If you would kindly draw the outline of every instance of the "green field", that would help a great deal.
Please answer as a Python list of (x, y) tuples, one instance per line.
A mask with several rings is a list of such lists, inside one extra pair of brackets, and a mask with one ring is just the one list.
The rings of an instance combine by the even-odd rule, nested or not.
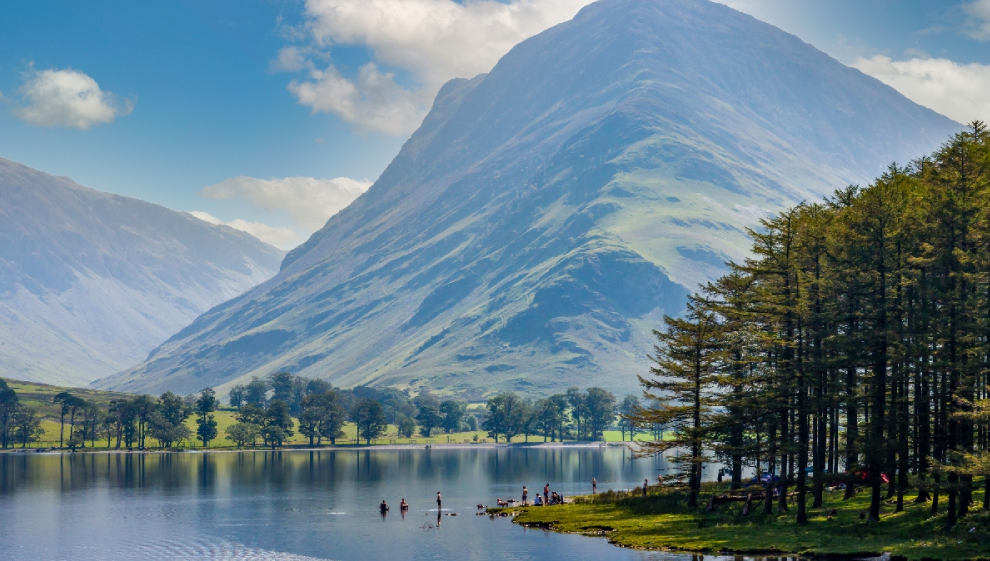
[[(607, 430), (603, 432), (604, 441), (609, 442), (620, 442), (625, 441), (627, 442), (632, 441), (627, 431), (623, 440), (623, 432), (616, 430)], [(650, 433), (646, 433), (640, 432), (635, 435), (634, 442), (643, 442), (654, 441), (653, 435)], [(664, 440), (668, 439), (670, 435), (665, 435)]]
[[(939, 516), (930, 517), (930, 503), (914, 504), (913, 497), (905, 497), (905, 511), (894, 514), (894, 504), (885, 502), (881, 522), (872, 524), (860, 519), (860, 513), (869, 510), (868, 491), (864, 490), (853, 499), (842, 500), (842, 490), (826, 493), (825, 508), (810, 510), (808, 525), (798, 525), (795, 521), (796, 506), (792, 503), (788, 513), (763, 516), (757, 507), (749, 516), (742, 516), (742, 503), (722, 504), (714, 514), (706, 514), (703, 508), (689, 510), (685, 505), (683, 492), (666, 488), (643, 497), (638, 493), (602, 493), (597, 498), (578, 497), (575, 504), (547, 507), (514, 508), (517, 523), (542, 527), (562, 532), (605, 536), (614, 544), (632, 548), (678, 550), (696, 552), (786, 554), (808, 556), (890, 553), (911, 560), (935, 559), (969, 560), (990, 558), (990, 511), (976, 512), (961, 520), (952, 531), (941, 531), (945, 518), (945, 497)], [(707, 494), (726, 492), (714, 484), (706, 484)], [(976, 492), (973, 509), (980, 509), (983, 493)]]

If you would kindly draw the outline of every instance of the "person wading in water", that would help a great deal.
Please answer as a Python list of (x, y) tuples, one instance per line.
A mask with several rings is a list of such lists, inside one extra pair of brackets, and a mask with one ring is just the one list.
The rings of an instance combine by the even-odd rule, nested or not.
[(437, 503), (438, 513), (441, 509), (442, 503), (441, 498), (441, 494), (438, 490), (437, 494), (436, 503)]

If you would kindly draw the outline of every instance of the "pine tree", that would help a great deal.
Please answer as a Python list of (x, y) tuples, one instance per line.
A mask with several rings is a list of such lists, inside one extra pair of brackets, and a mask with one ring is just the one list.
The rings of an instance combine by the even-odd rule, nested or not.
[(715, 433), (715, 409), (720, 403), (718, 388), (720, 369), (724, 361), (724, 354), (718, 347), (720, 329), (715, 316), (696, 301), (689, 303), (684, 319), (665, 316), (664, 321), (666, 330), (653, 332), (658, 340), (653, 357), (652, 378), (639, 377), (647, 398), (654, 399), (659, 406), (643, 409), (632, 419), (639, 424), (659, 423), (667, 427), (674, 432), (674, 439), (645, 443), (644, 453), (662, 453), (671, 449), (686, 449), (674, 458), (674, 462), (687, 477), (689, 485), (688, 506), (696, 506), (700, 489), (703, 464), (710, 459), (706, 454)]

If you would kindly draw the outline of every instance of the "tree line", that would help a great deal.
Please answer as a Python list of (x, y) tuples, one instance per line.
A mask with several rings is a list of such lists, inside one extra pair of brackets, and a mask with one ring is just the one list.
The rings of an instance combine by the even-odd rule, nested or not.
[[(115, 398), (103, 406), (63, 391), (53, 396), (53, 403), (59, 407), (59, 447), (76, 448), (96, 447), (96, 443), (106, 441), (106, 447), (144, 447), (148, 436), (167, 447), (190, 437), (191, 432), (184, 422), (194, 412), (195, 400), (180, 397), (168, 391), (157, 399), (147, 396), (136, 396), (132, 398)], [(14, 390), (0, 379), (0, 448), (17, 446), (26, 447), (29, 443), (38, 441), (45, 432), (41, 425), (41, 415), (37, 409), (22, 403)]]
[(909, 493), (917, 502), (930, 502), (933, 516), (944, 508), (946, 527), (951, 527), (973, 507), (974, 478), (985, 477), (984, 509), (990, 508), (990, 213), (990, 132), (978, 121), (930, 155), (902, 167), (894, 164), (868, 187), (850, 186), (815, 204), (801, 204), (764, 221), (751, 234), (753, 255), (692, 297), (682, 318), (666, 317), (656, 345), (650, 376), (640, 378), (647, 396), (658, 401), (627, 416), (635, 422), (666, 424), (676, 438), (647, 445), (650, 453), (678, 448), (677, 462), (688, 481), (690, 504), (697, 502), (702, 465), (718, 457), (730, 467), (733, 488), (741, 487), (743, 465), (771, 475), (763, 512), (788, 510), (788, 489), (796, 493), (797, 521), (806, 523), (808, 494), (814, 507), (822, 506), (824, 486), (843, 485), (848, 499), (861, 487), (872, 497), (868, 519), (879, 522), (882, 502), (891, 499), (900, 512)]
[[(544, 440), (601, 440), (605, 430), (614, 427), (618, 415), (628, 415), (641, 405), (632, 394), (617, 405), (615, 395), (601, 388), (571, 388), (566, 392), (535, 401), (514, 393), (500, 393), (489, 399), (486, 406), (469, 410), (466, 401), (442, 398), (423, 388), (418, 395), (412, 397), (406, 389), (358, 387), (352, 389), (335, 388), (327, 380), (309, 379), (283, 372), (230, 388), (228, 405), (235, 409), (235, 422), (225, 428), (224, 435), (238, 446), (281, 446), (297, 432), (308, 439), (310, 446), (336, 445), (347, 422), (355, 425), (358, 438), (369, 444), (384, 435), (391, 424), (407, 439), (417, 434), (429, 438), (437, 434), (487, 430), (489, 438), (504, 442), (523, 434), (527, 438), (542, 435)], [(58, 447), (95, 448), (98, 445), (113, 449), (158, 447), (171, 448), (196, 438), (206, 447), (220, 436), (215, 413), (221, 406), (212, 387), (190, 396), (179, 396), (168, 391), (157, 398), (148, 395), (117, 397), (101, 405), (63, 391), (54, 396), (59, 426)], [(37, 409), (19, 405), (16, 393), (0, 380), (0, 445), (25, 447), (45, 434)], [(639, 431), (651, 431), (657, 438), (662, 432), (657, 425), (641, 425), (618, 416), (623, 440)]]
[[(487, 412), (482, 426), (497, 443), (500, 437), (506, 442), (519, 435), (524, 435), (527, 442), (530, 435), (542, 435), (545, 442), (569, 439), (579, 440), (601, 440), (605, 430), (613, 427), (618, 413), (630, 414), (640, 406), (637, 396), (627, 396), (618, 408), (614, 394), (602, 388), (592, 387), (584, 391), (574, 387), (561, 394), (557, 394), (534, 401), (512, 392), (500, 393), (487, 400)], [(641, 424), (623, 419), (620, 424), (624, 441), (626, 430), (632, 436)]]
[[(230, 405), (238, 409), (238, 422), (228, 429), (228, 436), (240, 445), (250, 444), (261, 438), (267, 445), (281, 440), (265, 436), (265, 413), (275, 407), (281, 417), (283, 408), (288, 415), (298, 418), (298, 431), (309, 439), (310, 445), (320, 446), (324, 439), (335, 445), (347, 420), (355, 424), (359, 438), (368, 443), (384, 435), (389, 425), (396, 425), (399, 435), (408, 438), (417, 433), (423, 437), (484, 429), (496, 442), (509, 440), (518, 435), (542, 435), (544, 439), (561, 440), (568, 438), (593, 440), (602, 438), (602, 433), (615, 422), (617, 413), (630, 411), (639, 404), (637, 396), (627, 396), (621, 408), (617, 409), (615, 395), (601, 388), (590, 388), (583, 392), (573, 387), (565, 393), (534, 401), (510, 392), (497, 394), (488, 400), (486, 408), (469, 413), (466, 402), (455, 399), (442, 399), (425, 388), (414, 398), (406, 391), (390, 388), (380, 389), (362, 386), (351, 389), (334, 388), (325, 380), (305, 378), (282, 372), (263, 379), (255, 378), (247, 384), (233, 387), (230, 392)], [(624, 421), (623, 436), (628, 428), (630, 436), (640, 426)], [(291, 432), (291, 425), (276, 425)]]
[[(400, 436), (411, 437), (418, 431), (420, 435), (429, 437), (441, 431), (451, 433), (477, 429), (478, 423), (476, 415), (466, 415), (467, 402), (452, 399), (442, 400), (425, 389), (414, 398), (408, 392), (393, 388), (376, 388), (361, 386), (351, 389), (334, 388), (329, 382), (319, 379), (309, 379), (282, 371), (264, 379), (255, 377), (247, 384), (233, 387), (229, 393), (230, 405), (238, 409), (238, 422), (228, 430), (229, 437), (241, 446), (261, 438), (268, 444), (280, 442), (292, 433), (291, 417), (298, 417), (298, 431), (309, 439), (310, 445), (320, 446), (325, 438), (334, 446), (341, 436), (344, 425), (349, 421), (355, 424), (359, 438), (368, 443), (384, 435), (389, 425), (395, 425)], [(266, 421), (265, 415), (290, 419), (285, 423)]]

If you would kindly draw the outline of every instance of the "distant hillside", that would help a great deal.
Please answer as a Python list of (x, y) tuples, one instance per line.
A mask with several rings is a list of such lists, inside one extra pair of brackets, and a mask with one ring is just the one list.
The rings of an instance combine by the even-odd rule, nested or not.
[(449, 82), (437, 96), (431, 113), (371, 189), (288, 256), (276, 278), (207, 313), (155, 351), (142, 365), (98, 383), (99, 387), (138, 391), (190, 391), (285, 369), (308, 377), (328, 377), (335, 385), (380, 384), (479, 393), (508, 389), (544, 394), (571, 386), (603, 385), (617, 392), (636, 391), (636, 374), (647, 372), (652, 336), (664, 313), (678, 314), (690, 289), (720, 273), (724, 260), (744, 258), (750, 244), (744, 231), (763, 216), (854, 182), (867, 182), (892, 161), (905, 161), (932, 150), (961, 126), (912, 102), (884, 84), (838, 62), (791, 35), (720, 4), (699, 0), (603, 0), (584, 9), (572, 20), (519, 44), (487, 75)]
[(63, 177), (56, 177), (0, 158), (0, 376), (63, 385), (82, 385), (139, 363), (152, 350), (203, 312), (272, 277), (284, 253), (248, 235), (227, 227), (210, 225), (189, 215), (149, 203), (87, 189)]
[[(10, 379), (4, 379), (8, 386), (16, 392), (19, 404), (36, 410), (40, 416), (50, 420), (58, 421), (60, 414), (61, 405), (54, 402), (54, 397), (60, 392), (68, 392), (75, 396), (94, 404), (103, 409), (107, 408), (112, 400), (119, 399), (131, 399), (136, 396), (129, 394), (71, 387), (67, 387)], [(46, 439), (51, 440), (52, 435), (48, 434)], [(53, 437), (57, 440), (57, 434)]]

